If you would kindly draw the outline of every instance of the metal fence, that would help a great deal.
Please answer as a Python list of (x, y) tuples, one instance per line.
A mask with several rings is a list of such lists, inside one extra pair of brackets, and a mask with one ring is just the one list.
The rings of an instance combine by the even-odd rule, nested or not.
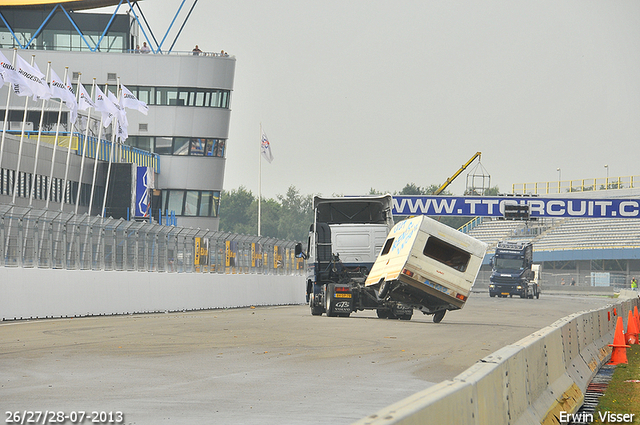
[(11, 267), (30, 267), (75, 270), (110, 270), (181, 273), (216, 273), (303, 274), (302, 260), (294, 255), (295, 242), (272, 238), (162, 225), (152, 223), (100, 217), (6, 205), (0, 205), (0, 266)]

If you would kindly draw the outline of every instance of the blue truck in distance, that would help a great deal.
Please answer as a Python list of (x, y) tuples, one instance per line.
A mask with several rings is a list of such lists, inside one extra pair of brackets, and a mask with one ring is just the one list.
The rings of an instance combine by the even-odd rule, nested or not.
[(518, 295), (522, 298), (539, 298), (540, 294), (540, 270), (539, 265), (533, 264), (533, 244), (528, 242), (500, 241), (497, 245), (495, 253), (490, 262), (492, 269), (490, 277), (489, 293), (491, 297), (504, 297)]

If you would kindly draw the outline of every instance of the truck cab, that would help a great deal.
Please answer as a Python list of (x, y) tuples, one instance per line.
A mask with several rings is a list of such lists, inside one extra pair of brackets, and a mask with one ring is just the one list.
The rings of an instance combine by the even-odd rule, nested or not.
[(536, 274), (532, 269), (533, 265), (533, 244), (529, 242), (500, 241), (496, 248), (495, 254), (491, 259), (492, 272), (490, 278), (489, 293), (491, 297), (497, 296), (502, 297), (518, 295), (522, 298), (539, 298), (540, 290)]
[[(363, 283), (378, 255), (393, 224), (391, 195), (377, 196), (349, 197), (314, 197), (314, 221), (310, 228), (308, 242), (308, 252), (304, 254), (306, 267), (307, 298), (313, 315), (321, 315), (324, 311), (331, 315), (347, 315), (356, 308), (355, 304), (366, 304), (366, 300), (356, 299), (359, 294), (355, 292), (353, 282)], [(332, 297), (325, 296), (327, 292), (340, 295), (341, 300), (331, 304)]]

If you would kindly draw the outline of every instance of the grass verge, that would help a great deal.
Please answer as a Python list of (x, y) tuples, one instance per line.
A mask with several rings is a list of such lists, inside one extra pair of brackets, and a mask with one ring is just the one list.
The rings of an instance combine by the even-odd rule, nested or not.
[[(628, 362), (628, 364), (621, 364), (616, 367), (610, 382), (603, 397), (601, 397), (595, 410), (593, 423), (600, 424), (627, 423), (640, 424), (640, 345), (633, 345), (626, 350)], [(615, 421), (602, 420), (608, 412), (614, 415), (633, 414), (633, 422), (623, 421), (621, 416), (608, 416)]]

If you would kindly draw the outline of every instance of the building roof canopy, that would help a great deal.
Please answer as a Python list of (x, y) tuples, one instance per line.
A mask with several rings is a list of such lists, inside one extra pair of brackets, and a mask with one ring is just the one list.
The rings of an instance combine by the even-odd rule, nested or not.
[(0, 0), (0, 7), (10, 7), (18, 9), (26, 9), (41, 8), (49, 9), (54, 7), (58, 4), (62, 5), (68, 10), (83, 10), (118, 5), (120, 1), (118, 0)]

